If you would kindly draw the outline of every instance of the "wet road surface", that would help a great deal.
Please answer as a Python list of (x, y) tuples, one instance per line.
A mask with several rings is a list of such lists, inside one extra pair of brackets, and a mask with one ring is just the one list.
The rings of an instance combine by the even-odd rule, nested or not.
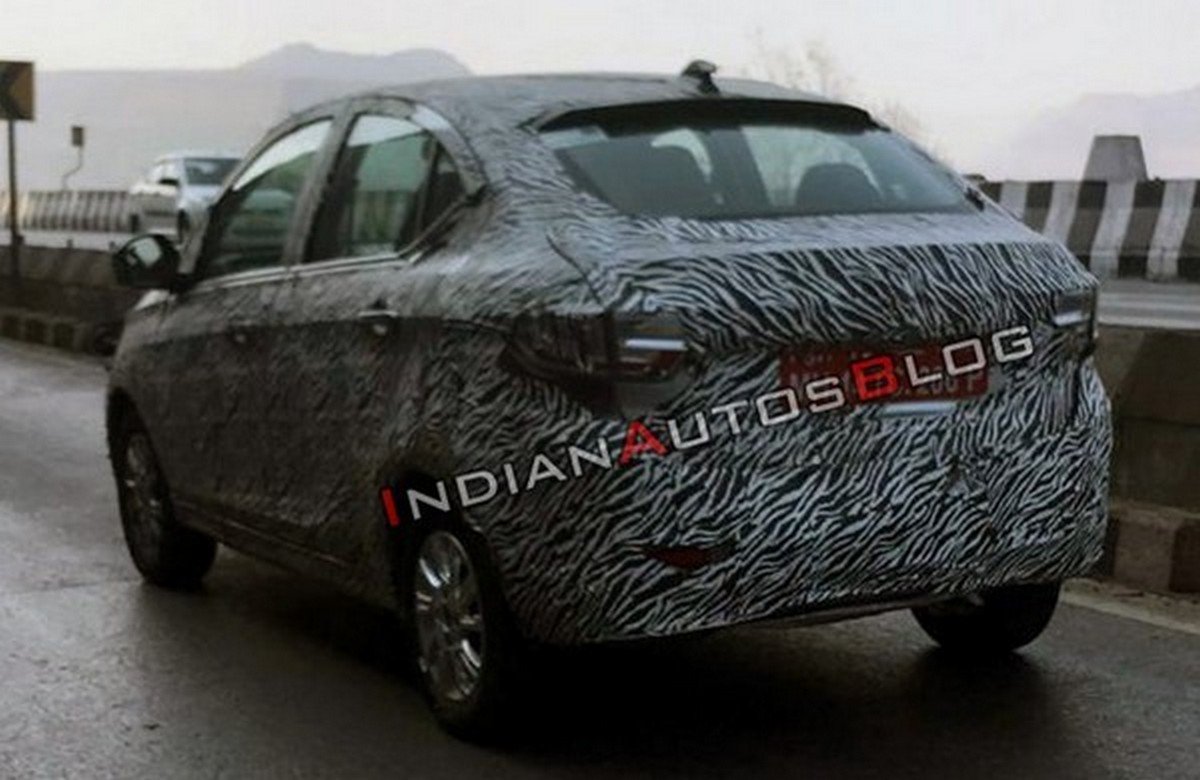
[(1161, 328), (1176, 330), (1200, 330), (1200, 285), (1193, 282), (1156, 282), (1128, 279), (1108, 279), (1102, 283), (1099, 301), (1099, 318), (1101, 323), (1107, 325)]
[(1023, 654), (989, 662), (962, 663), (935, 650), (906, 613), (791, 631), (742, 629), (692, 641), (551, 654), (541, 659), (538, 679), (522, 702), (518, 734), (503, 750), (462, 744), (438, 731), (406, 676), (389, 615), (298, 577), (224, 550), (201, 594), (171, 594), (140, 583), (123, 550), (102, 433), (103, 370), (98, 364), (45, 349), (0, 340), (0, 777), (547, 777), (654, 776), (1190, 778), (1200, 777), (1200, 621), (1150, 622), (1064, 604), (1046, 635)]

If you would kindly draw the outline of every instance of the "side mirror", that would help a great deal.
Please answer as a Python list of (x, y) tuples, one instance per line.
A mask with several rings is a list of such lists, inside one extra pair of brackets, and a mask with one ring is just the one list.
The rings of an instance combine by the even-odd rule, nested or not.
[(157, 185), (175, 188), (179, 188), (180, 182), (178, 178), (172, 177), (162, 177), (158, 180)]
[(125, 244), (112, 257), (114, 276), (120, 285), (137, 289), (172, 289), (175, 285), (180, 258), (179, 250), (170, 240), (160, 234), (146, 234), (132, 239)]

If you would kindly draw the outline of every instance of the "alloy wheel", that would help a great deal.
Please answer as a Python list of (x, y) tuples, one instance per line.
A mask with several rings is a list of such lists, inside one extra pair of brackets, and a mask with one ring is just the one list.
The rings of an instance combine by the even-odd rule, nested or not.
[(479, 579), (467, 551), (453, 534), (441, 530), (430, 533), (422, 542), (415, 567), (414, 598), (415, 625), (418, 648), (418, 664), (434, 697), (442, 701), (461, 702), (470, 698), (479, 686), (484, 661), (485, 633)]
[(125, 469), (123, 480), (128, 510), (127, 526), (135, 544), (140, 550), (149, 551), (157, 548), (162, 535), (165, 511), (160, 495), (160, 478), (153, 451), (145, 434), (140, 432), (130, 435), (125, 452)]

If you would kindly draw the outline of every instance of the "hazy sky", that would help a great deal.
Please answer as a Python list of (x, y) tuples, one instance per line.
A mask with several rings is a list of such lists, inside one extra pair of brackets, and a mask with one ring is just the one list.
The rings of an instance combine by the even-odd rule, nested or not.
[(821, 41), (853, 80), (860, 100), (897, 102), (918, 117), (934, 145), (960, 167), (969, 169), (982, 151), (1047, 108), (1068, 103), (1087, 92), (1166, 92), (1200, 85), (1200, 3), (1193, 0), (801, 0), (765, 0), (620, 0), (575, 2), (540, 0), (119, 0), (0, 0), (0, 59), (34, 58), (42, 68), (230, 67), (288, 42), (307, 41), (324, 48), (366, 53), (384, 53), (411, 47), (444, 48), (479, 73), (599, 69), (676, 71), (692, 57), (710, 58), (729, 73), (755, 64), (757, 30), (769, 47), (803, 46), (807, 41)]

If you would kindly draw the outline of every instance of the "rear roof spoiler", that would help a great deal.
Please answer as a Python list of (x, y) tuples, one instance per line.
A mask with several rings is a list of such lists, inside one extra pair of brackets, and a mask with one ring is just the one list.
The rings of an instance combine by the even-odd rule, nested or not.
[(790, 119), (811, 122), (832, 122), (858, 124), (866, 126), (881, 127), (865, 110), (847, 104), (797, 99), (759, 98), (721, 95), (701, 98), (687, 97), (665, 100), (659, 99), (626, 103), (580, 106), (547, 112), (527, 124), (536, 130), (549, 130), (603, 119), (621, 121), (635, 124), (640, 120), (655, 124), (687, 111), (692, 116), (707, 116), (720, 119), (747, 118)]

